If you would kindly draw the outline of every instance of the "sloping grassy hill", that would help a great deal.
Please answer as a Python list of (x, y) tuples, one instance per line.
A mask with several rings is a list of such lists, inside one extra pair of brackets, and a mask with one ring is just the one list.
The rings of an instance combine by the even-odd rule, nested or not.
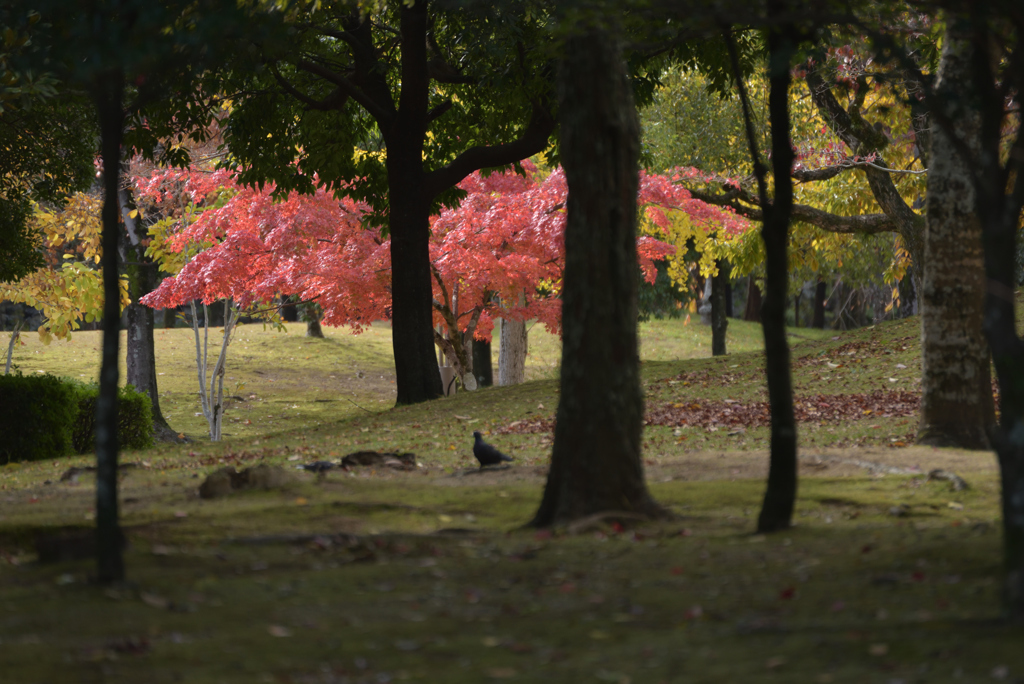
[[(128, 585), (104, 589), (90, 585), (90, 559), (37, 563), (33, 541), (40, 535), (90, 529), (95, 493), (89, 473), (61, 480), (70, 466), (88, 466), (89, 457), (0, 467), (0, 670), (3, 682), (539, 682), (945, 682), (1011, 680), (1024, 674), (1021, 630), (997, 623), (999, 574), (998, 487), (992, 455), (900, 446), (914, 427), (913, 406), (919, 357), (915, 320), (844, 334), (793, 331), (794, 378), (801, 421), (801, 482), (794, 529), (768, 537), (751, 535), (762, 494), (766, 460), (760, 339), (757, 327), (731, 321), (733, 355), (710, 360), (708, 330), (672, 321), (644, 326), (643, 375), (651, 424), (645, 430), (645, 463), (652, 494), (678, 516), (673, 521), (622, 528), (596, 519), (555, 533), (522, 529), (539, 503), (550, 446), (550, 421), (557, 403), (557, 340), (533, 329), (529, 382), (393, 410), (389, 330), (376, 326), (357, 338), (337, 331), (326, 340), (306, 340), (296, 326), (286, 337), (252, 325), (241, 330), (229, 364), (231, 436), (220, 444), (207, 443), (193, 388), (194, 349), (187, 330), (158, 331), (159, 367), (169, 420), (196, 440), (122, 455), (121, 508), (127, 539)], [(203, 501), (195, 493), (206, 473), (226, 465), (243, 466), (273, 464), (295, 474), (283, 487)], [(95, 375), (96, 337), (79, 333), (69, 345), (43, 348), (30, 338), (15, 358), (23, 371)], [(420, 466), (410, 472), (363, 468), (316, 477), (292, 467), (359, 449), (414, 451)], [(512, 469), (477, 473), (469, 449), (474, 428), (517, 457)], [(925, 476), (930, 468), (956, 469), (969, 481), (966, 492)]]

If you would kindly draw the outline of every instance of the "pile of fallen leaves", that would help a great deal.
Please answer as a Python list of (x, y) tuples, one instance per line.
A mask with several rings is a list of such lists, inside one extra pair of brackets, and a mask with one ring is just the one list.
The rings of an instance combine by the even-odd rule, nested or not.
[[(906, 417), (919, 415), (921, 394), (903, 390), (877, 390), (870, 393), (802, 396), (794, 398), (794, 409), (797, 422), (835, 422), (871, 418)], [(770, 410), (768, 402), (743, 402), (726, 399), (722, 401), (692, 402), (679, 402), (656, 405), (649, 402), (645, 412), (645, 425), (654, 425), (676, 427), (741, 427), (745, 428), (766, 427), (770, 425)], [(549, 418), (532, 418), (516, 421), (494, 431), (499, 434), (529, 434), (554, 432), (554, 420)]]
[[(794, 410), (797, 422), (834, 422), (877, 417), (904, 417), (917, 415), (920, 407), (920, 394), (902, 390), (891, 391), (877, 390), (870, 393), (802, 396), (794, 398)], [(669, 426), (730, 427), (765, 427), (770, 425), (770, 410), (768, 402), (739, 402), (727, 399), (722, 401), (675, 403), (647, 407), (645, 424)]]

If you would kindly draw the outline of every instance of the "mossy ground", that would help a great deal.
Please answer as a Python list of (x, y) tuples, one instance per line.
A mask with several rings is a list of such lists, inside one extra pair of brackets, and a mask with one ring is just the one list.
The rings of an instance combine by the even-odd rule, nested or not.
[[(998, 483), (992, 455), (886, 446), (915, 427), (912, 419), (865, 418), (838, 425), (801, 425), (803, 467), (796, 528), (769, 537), (751, 535), (763, 492), (764, 428), (729, 437), (724, 431), (647, 427), (644, 459), (652, 491), (679, 519), (619, 531), (605, 523), (552, 535), (522, 529), (538, 504), (551, 438), (543, 433), (492, 437), (518, 460), (511, 470), (471, 475), (470, 431), (489, 431), (523, 418), (550, 417), (557, 403), (557, 340), (532, 329), (531, 381), (519, 387), (489, 389), (420, 406), (391, 409), (390, 335), (382, 325), (354, 338), (339, 330), (323, 342), (246, 326), (232, 350), (228, 373), (239, 386), (228, 440), (209, 445), (195, 395), (190, 331), (158, 331), (158, 368), (171, 424), (197, 441), (126, 454), (121, 494), (129, 585), (105, 590), (90, 583), (91, 560), (42, 565), (35, 560), (31, 542), (40, 531), (91, 525), (94, 491), (88, 472), (77, 482), (60, 482), (65, 469), (90, 463), (86, 457), (0, 467), (0, 680), (7, 682), (696, 682), (935, 682), (1011, 680), (1024, 674), (1021, 630), (998, 623), (999, 558)], [(724, 360), (701, 358), (709, 347), (706, 329), (672, 320), (644, 326), (644, 380), (650, 401), (760, 400), (764, 394), (757, 327), (732, 322), (733, 354)], [(913, 382), (920, 364), (915, 321), (793, 341), (794, 379), (798, 393), (861, 392)], [(206, 502), (194, 495), (202, 476), (217, 467), (265, 462), (286, 467), (363, 448), (414, 451), (423, 467), (409, 474), (363, 469), (319, 479), (300, 471), (282, 491), (242, 493)], [(24, 372), (96, 373), (93, 334), (81, 333), (67, 346), (22, 347), (15, 358)], [(922, 468), (953, 463), (972, 486), (963, 493), (918, 474), (878, 476), (842, 461), (843, 457)], [(824, 449), (849, 443), (877, 445), (870, 449)]]

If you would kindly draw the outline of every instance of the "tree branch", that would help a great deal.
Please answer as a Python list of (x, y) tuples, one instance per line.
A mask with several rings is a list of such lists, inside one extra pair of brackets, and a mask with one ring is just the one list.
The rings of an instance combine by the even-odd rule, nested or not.
[(448, 188), (454, 186), (471, 173), (482, 168), (497, 167), (514, 163), (538, 153), (546, 147), (549, 138), (555, 128), (555, 121), (550, 111), (538, 103), (534, 103), (530, 121), (519, 138), (511, 142), (488, 146), (475, 146), (465, 151), (450, 163), (427, 174), (424, 185), (426, 198), (433, 198)]
[(346, 77), (309, 60), (301, 60), (295, 64), (297, 68), (317, 76), (339, 87), (350, 97), (362, 106), (375, 119), (382, 124), (390, 121), (395, 116), (390, 102), (385, 105), (376, 101)]
[[(874, 234), (897, 231), (897, 225), (885, 214), (871, 214), (856, 216), (842, 216), (823, 211), (807, 205), (792, 204), (791, 219), (812, 225), (828, 232), (844, 234)], [(764, 214), (760, 207), (760, 201), (743, 190), (733, 189), (724, 193), (712, 193), (696, 190), (690, 190), (691, 196), (695, 199), (718, 206), (726, 206), (732, 208), (735, 212), (752, 220), (764, 221)]]
[(427, 113), (427, 121), (428, 123), (442, 116), (453, 107), (453, 102), (450, 98), (440, 104), (430, 109)]
[(335, 88), (324, 100), (318, 100), (303, 93), (296, 88), (283, 77), (275, 66), (270, 66), (271, 73), (280, 86), (287, 92), (311, 109), (321, 111), (330, 111), (342, 109), (349, 96), (344, 92), (340, 86)]

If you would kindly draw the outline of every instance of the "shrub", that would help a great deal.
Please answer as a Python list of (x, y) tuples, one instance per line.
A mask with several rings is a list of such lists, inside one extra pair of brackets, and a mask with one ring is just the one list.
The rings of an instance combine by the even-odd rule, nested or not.
[(0, 463), (27, 460), (38, 460), (68, 455), (73, 449), (72, 428), (78, 410), (75, 389), (70, 384), (50, 375), (26, 376), (16, 374), (0, 376)]
[[(118, 407), (118, 441), (120, 449), (142, 449), (152, 446), (153, 425), (150, 399), (144, 394), (139, 392), (130, 385), (119, 388)], [(73, 386), (77, 405), (77, 411), (71, 431), (74, 450), (78, 453), (91, 453), (94, 449), (95, 435), (94, 431), (96, 403), (100, 389), (96, 383), (85, 383), (67, 378), (68, 383)]]

